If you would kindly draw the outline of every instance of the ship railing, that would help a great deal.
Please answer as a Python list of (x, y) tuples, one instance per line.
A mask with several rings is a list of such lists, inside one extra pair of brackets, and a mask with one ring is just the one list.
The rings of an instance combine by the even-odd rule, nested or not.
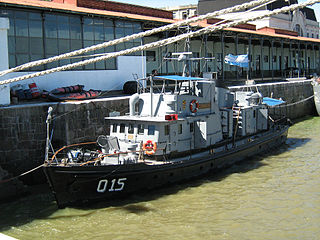
[[(141, 148), (142, 149), (132, 151), (114, 152), (116, 153), (104, 154), (100, 153), (99, 156), (93, 159), (80, 164), (80, 166), (82, 166), (87, 165), (92, 163), (97, 164), (102, 161), (106, 157), (108, 157), (117, 156), (118, 164), (121, 164), (120, 157), (120, 155), (125, 155), (131, 153), (139, 153), (139, 156), (137, 161), (136, 162), (140, 161), (144, 162), (145, 160), (145, 156), (153, 156), (147, 154), (148, 150), (145, 150)], [(73, 144), (66, 146), (65, 146), (56, 151), (51, 158), (51, 159), (45, 163), (51, 165), (54, 161), (57, 165), (59, 163), (58, 160), (57, 155), (61, 153), (63, 150), (74, 147), (79, 146), (96, 144), (96, 142), (86, 142), (84, 143)], [(162, 154), (165, 155), (166, 148), (157, 148), (156, 152), (160, 150), (164, 153)], [(163, 157), (164, 161), (162, 162), (166, 163), (167, 161), (165, 156)]]

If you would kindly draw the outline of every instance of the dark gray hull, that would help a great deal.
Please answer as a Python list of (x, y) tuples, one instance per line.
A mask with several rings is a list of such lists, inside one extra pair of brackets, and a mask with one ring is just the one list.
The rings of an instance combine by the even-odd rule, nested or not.
[(215, 152), (208, 150), (189, 156), (189, 160), (178, 161), (173, 163), (154, 165), (148, 165), (144, 163), (120, 165), (92, 166), (56, 166), (52, 165), (44, 167), (44, 171), (54, 194), (59, 207), (63, 207), (71, 205), (82, 205), (88, 202), (122, 198), (133, 193), (156, 188), (177, 182), (180, 182), (212, 172), (231, 165), (237, 162), (260, 153), (265, 152), (284, 143), (287, 137), (288, 126), (278, 126), (277, 128), (264, 133), (258, 138), (247, 138), (242, 140), (248, 142), (237, 147), (231, 147), (229, 150), (226, 144), (225, 150), (220, 152)]

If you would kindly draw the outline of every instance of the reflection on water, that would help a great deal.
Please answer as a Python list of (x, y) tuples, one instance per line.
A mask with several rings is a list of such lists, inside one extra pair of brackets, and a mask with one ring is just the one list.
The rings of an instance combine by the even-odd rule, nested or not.
[(89, 209), (79, 209), (69, 208), (58, 210), (50, 193), (46, 193), (29, 196), (11, 204), (1, 205), (0, 232), (21, 239), (198, 239), (319, 239), (320, 233), (320, 165), (318, 156), (320, 152), (320, 118), (314, 117), (298, 123), (290, 128), (289, 137), (285, 145), (281, 146), (269, 155), (259, 156), (236, 165), (218, 174), (183, 184), (151, 192), (148, 197), (140, 196), (134, 196), (128, 201), (113, 202), (111, 208), (101, 203)]

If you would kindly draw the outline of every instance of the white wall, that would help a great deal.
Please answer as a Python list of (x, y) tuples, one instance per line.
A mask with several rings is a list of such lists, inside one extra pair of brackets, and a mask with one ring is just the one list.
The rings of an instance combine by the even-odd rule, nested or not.
[[(8, 58), (8, 41), (7, 32), (9, 28), (9, 20), (6, 18), (0, 18), (0, 47), (1, 51), (0, 64), (0, 70), (4, 70), (8, 69), (9, 65)], [(9, 105), (10, 103), (10, 89), (9, 85), (0, 85), (0, 105)], [(4, 79), (3, 76), (1, 79), (0, 77), (0, 81)]]
[[(139, 78), (144, 77), (146, 73), (145, 67), (146, 65), (146, 61), (145, 57), (137, 56), (120, 56), (117, 60), (118, 70), (94, 70), (78, 71), (80, 70), (59, 72), (39, 77), (18, 82), (11, 84), (11, 87), (17, 84), (26, 84), (30, 83), (34, 81), (38, 86), (41, 90), (45, 90), (50, 91), (56, 88), (61, 87), (75, 85), (79, 84), (85, 86), (85, 90), (93, 89), (106, 91), (107, 90), (121, 90), (125, 82), (134, 80), (133, 74), (137, 74)], [(19, 72), (15, 73), (11, 73), (5, 76), (7, 79), (26, 74), (34, 72)]]

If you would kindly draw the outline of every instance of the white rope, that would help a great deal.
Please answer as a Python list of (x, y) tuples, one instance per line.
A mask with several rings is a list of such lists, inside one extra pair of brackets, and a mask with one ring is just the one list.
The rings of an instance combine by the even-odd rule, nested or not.
[(307, 101), (313, 98), (315, 96), (313, 95), (311, 96), (310, 96), (306, 98), (296, 102), (288, 104), (284, 104), (272, 106), (269, 106), (269, 108), (279, 108), (288, 107), (302, 103)]
[(276, 0), (256, 0), (251, 2), (239, 5), (210, 13), (193, 18), (171, 24), (143, 32), (124, 37), (95, 45), (82, 49), (63, 54), (49, 58), (35, 61), (28, 63), (6, 70), (0, 72), (0, 76), (2, 76), (12, 72), (21, 71), (21, 70), (41, 65), (67, 58), (73, 56), (82, 54), (110, 46), (119, 44), (124, 42), (129, 41), (147, 36), (153, 35), (153, 34), (165, 31), (176, 28), (180, 26), (186, 25), (206, 19), (209, 19), (221, 15), (242, 10), (243, 9), (248, 9), (252, 7), (266, 3), (274, 2)]
[(201, 35), (206, 34), (224, 29), (230, 27), (241, 24), (271, 16), (277, 14), (295, 10), (301, 8), (320, 2), (320, 0), (310, 0), (300, 4), (296, 4), (285, 7), (263, 14), (259, 16), (255, 16), (250, 18), (246, 18), (236, 21), (216, 26), (212, 26), (212, 25), (194, 32), (184, 34), (174, 37), (147, 44), (129, 49), (124, 50), (114, 53), (107, 54), (104, 56), (86, 60), (79, 62), (47, 70), (14, 78), (2, 81), (0, 85), (6, 84), (23, 80), (27, 79), (41, 76), (52, 73), (66, 70), (89, 64), (105, 60), (116, 57), (133, 53), (139, 51), (141, 51), (167, 45), (183, 40), (183, 39), (195, 37)]

